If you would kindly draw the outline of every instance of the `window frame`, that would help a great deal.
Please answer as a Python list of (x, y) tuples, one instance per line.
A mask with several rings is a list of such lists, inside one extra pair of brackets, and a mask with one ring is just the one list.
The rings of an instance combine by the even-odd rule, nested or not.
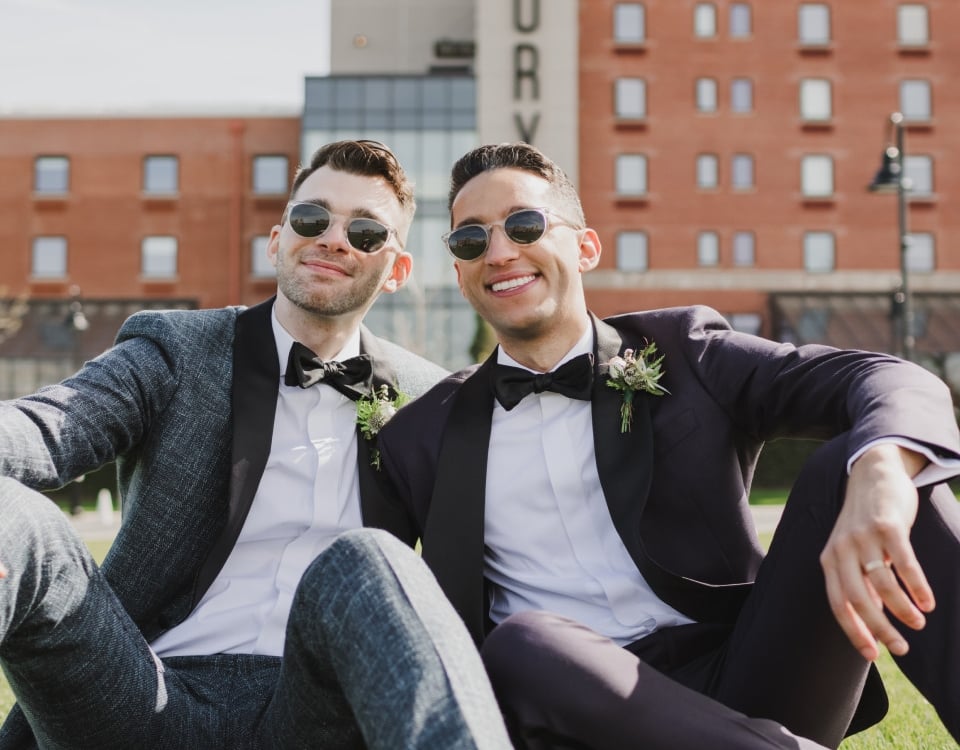
[[(636, 273), (646, 272), (649, 268), (649, 237), (646, 231), (638, 230), (624, 230), (619, 232), (616, 237), (616, 258), (617, 270)], [(629, 240), (639, 240), (638, 247), (626, 247), (625, 243)], [(635, 253), (640, 262), (625, 262), (625, 258), (628, 258)]]
[[(165, 281), (177, 278), (179, 271), (179, 240), (176, 236), (167, 234), (145, 235), (141, 240), (140, 265), (140, 278), (147, 280), (156, 280)], [(149, 258), (149, 245), (156, 245), (158, 241), (170, 241), (164, 244), (172, 244), (172, 270), (156, 269), (147, 266), (158, 263), (156, 258)], [(163, 248), (154, 248), (154, 253), (158, 250)], [(164, 262), (170, 258), (163, 258)]]
[[(714, 230), (702, 230), (698, 232), (696, 249), (697, 251), (697, 263), (698, 267), (707, 268), (715, 268), (720, 266), (720, 260), (721, 250), (719, 233)], [(705, 257), (705, 250), (712, 250), (714, 256), (711, 263), (710, 259)], [(705, 244), (708, 239), (712, 242), (712, 249)]]
[[(830, 78), (814, 77), (800, 79), (798, 94), (798, 103), (801, 120), (806, 123), (824, 123), (832, 121), (833, 117), (832, 109), (833, 87)], [(815, 106), (811, 107), (810, 104), (820, 105), (820, 110)], [(825, 93), (825, 110), (823, 107)]]
[[(698, 113), (711, 114), (718, 112), (719, 92), (717, 79), (709, 77), (698, 77), (695, 82), (695, 105)], [(708, 96), (712, 96), (712, 103), (710, 107), (703, 106), (711, 103), (705, 101), (704, 94), (707, 94), (707, 89), (711, 90)]]
[[(797, 37), (799, 45), (811, 47), (823, 47), (832, 44), (832, 17), (830, 5), (826, 3), (800, 3), (797, 10)], [(820, 29), (809, 29), (811, 23), (826, 23), (822, 33), (818, 34), (809, 33), (813, 31), (820, 31)], [(823, 19), (810, 16), (816, 11), (822, 11), (824, 15)]]
[[(932, 100), (933, 94), (931, 82), (927, 79), (917, 78), (908, 78), (900, 80), (898, 91), (899, 110), (902, 114), (905, 122), (918, 122), (923, 123), (928, 122), (933, 118), (932, 108), (933, 104)], [(907, 106), (910, 95), (907, 90), (915, 90), (914, 97), (918, 94), (923, 101), (920, 102), (922, 111), (918, 111), (912, 106)]]
[[(903, 48), (924, 48), (930, 44), (930, 19), (929, 7), (922, 3), (902, 3), (897, 6), (896, 28), (897, 42)], [(923, 28), (922, 33), (916, 38), (910, 38), (914, 27), (918, 28), (921, 24)], [(908, 14), (914, 11), (921, 11), (918, 18), (914, 19), (909, 18)]]
[[(617, 154), (615, 161), (615, 192), (619, 198), (637, 198), (646, 197), (649, 191), (648, 172), (648, 161), (645, 154), (631, 153)], [(640, 188), (636, 190), (625, 189), (623, 179), (631, 175), (635, 170), (640, 176)]]
[[(35, 157), (34, 162), (33, 185), (33, 192), (38, 195), (51, 196), (62, 196), (68, 194), (70, 190), (70, 159), (67, 155), (55, 154), (40, 154)], [(43, 164), (60, 163), (64, 168), (56, 171), (56, 176), (61, 178), (56, 180), (54, 185), (48, 186), (42, 183), (50, 179), (51, 172), (43, 169)]]
[[(713, 39), (717, 37), (718, 33), (718, 28), (717, 7), (715, 3), (709, 2), (696, 2), (693, 8), (693, 33), (695, 38), (700, 39)], [(706, 22), (706, 27), (702, 26)]]
[(720, 171), (719, 156), (714, 153), (701, 153), (696, 156), (695, 166), (696, 188), (702, 190), (714, 190), (719, 188), (720, 178)]
[[(627, 45), (643, 45), (646, 41), (646, 18), (645, 7), (643, 3), (616, 3), (613, 12), (613, 37), (616, 44)], [(620, 18), (620, 14), (629, 11), (639, 11), (639, 35), (635, 36), (622, 35), (620, 32), (622, 23), (625, 23), (624, 19)], [(627, 22), (632, 19), (626, 19)]]
[[(740, 152), (732, 155), (731, 160), (731, 188), (738, 191), (751, 190), (755, 188), (756, 184), (756, 168), (755, 159), (752, 154)], [(738, 178), (742, 177), (743, 170), (743, 165), (747, 165), (749, 179), (745, 182)]]
[[(174, 196), (179, 194), (180, 186), (180, 170), (179, 157), (172, 154), (149, 154), (143, 157), (142, 168), (142, 191), (144, 195), (153, 196)], [(168, 164), (173, 164), (173, 186), (171, 190), (166, 184), (155, 186), (151, 184), (151, 165)], [(152, 180), (158, 180), (160, 175), (154, 175)]]
[[(644, 120), (647, 116), (647, 100), (646, 81), (643, 77), (630, 76), (616, 77), (614, 84), (614, 110), (616, 117), (620, 120), (633, 121)], [(632, 105), (639, 104), (635, 111), (630, 112), (628, 107), (624, 107), (625, 102)]]
[[(286, 195), (290, 189), (290, 161), (288, 156), (284, 154), (256, 154), (252, 156), (251, 173), (251, 190), (254, 195)], [(283, 178), (280, 182), (260, 186), (258, 178), (263, 180), (262, 169), (275, 169), (275, 167), (264, 167), (272, 161), (277, 162), (282, 160), (283, 166)], [(269, 183), (270, 179), (265, 181)]]
[[(68, 238), (64, 235), (37, 235), (32, 238), (31, 247), (30, 278), (36, 280), (58, 280), (67, 278), (69, 269), (69, 247)], [(45, 272), (38, 270), (38, 257), (44, 249), (42, 245), (50, 243), (55, 240), (56, 247), (47, 247), (46, 251), (55, 250), (60, 252), (60, 258), (56, 259), (58, 262), (54, 264), (57, 268), (52, 272)]]
[[(828, 154), (804, 154), (801, 160), (801, 193), (805, 199), (831, 199), (835, 193), (835, 170), (833, 157)], [(828, 166), (827, 173), (823, 176), (829, 184), (826, 189), (821, 191), (814, 189), (816, 185), (811, 183), (821, 182), (821, 178), (814, 173), (817, 164)]]
[[(730, 111), (735, 114), (750, 114), (754, 112), (754, 89), (753, 80), (747, 77), (740, 77), (731, 78), (730, 87)], [(747, 99), (746, 108), (743, 107), (743, 102), (737, 101), (745, 95)]]
[[(825, 230), (810, 230), (803, 233), (803, 267), (805, 272), (812, 273), (830, 273), (836, 270), (836, 259), (837, 255), (836, 244), (836, 236), (834, 232)], [(825, 250), (829, 252), (829, 267), (822, 267), (822, 264), (815, 264), (811, 262), (814, 251)], [(829, 240), (829, 245), (822, 248), (810, 245), (816, 240)]]

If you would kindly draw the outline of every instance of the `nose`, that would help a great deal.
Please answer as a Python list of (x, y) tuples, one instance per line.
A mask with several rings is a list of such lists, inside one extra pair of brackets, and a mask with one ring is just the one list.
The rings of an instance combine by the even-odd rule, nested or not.
[(483, 259), (489, 265), (503, 265), (519, 257), (519, 246), (515, 243), (508, 239), (502, 226), (495, 225), (490, 229), (489, 245)]
[(333, 219), (327, 229), (316, 238), (316, 244), (327, 247), (328, 249), (336, 251), (349, 252), (351, 247), (346, 234), (347, 226), (347, 222), (337, 219)]

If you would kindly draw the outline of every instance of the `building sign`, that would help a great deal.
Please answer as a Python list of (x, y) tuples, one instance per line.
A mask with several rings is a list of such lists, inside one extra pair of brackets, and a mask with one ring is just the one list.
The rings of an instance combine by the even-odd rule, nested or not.
[(578, 3), (574, 0), (485, 0), (477, 3), (477, 63), (479, 135), (481, 142), (525, 141), (537, 146), (559, 163), (575, 181), (577, 161), (577, 92), (578, 70), (577, 23)]

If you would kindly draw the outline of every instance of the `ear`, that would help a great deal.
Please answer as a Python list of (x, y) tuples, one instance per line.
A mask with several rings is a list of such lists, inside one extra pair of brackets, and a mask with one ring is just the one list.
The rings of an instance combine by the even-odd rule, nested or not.
[(276, 268), (277, 262), (277, 255), (279, 251), (279, 236), (282, 229), (281, 225), (274, 225), (271, 229), (266, 251), (267, 257), (271, 264)]
[(397, 255), (389, 274), (381, 287), (384, 292), (391, 293), (395, 292), (399, 289), (407, 282), (412, 270), (412, 257), (410, 253), (400, 251)]
[(593, 269), (598, 265), (602, 249), (599, 237), (595, 230), (587, 227), (584, 231), (580, 241), (579, 250), (579, 269), (582, 274)]

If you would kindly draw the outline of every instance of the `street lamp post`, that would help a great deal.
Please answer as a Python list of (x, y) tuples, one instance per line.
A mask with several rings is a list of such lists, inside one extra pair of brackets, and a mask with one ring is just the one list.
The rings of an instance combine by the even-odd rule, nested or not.
[(915, 333), (913, 308), (908, 273), (907, 253), (909, 245), (906, 193), (910, 186), (909, 181), (904, 174), (904, 163), (905, 159), (903, 114), (895, 112), (889, 116), (889, 124), (894, 134), (894, 145), (888, 145), (883, 154), (881, 166), (868, 188), (872, 192), (897, 194), (900, 274), (900, 287), (895, 291), (893, 314), (898, 323), (898, 352), (904, 359), (914, 360)]

